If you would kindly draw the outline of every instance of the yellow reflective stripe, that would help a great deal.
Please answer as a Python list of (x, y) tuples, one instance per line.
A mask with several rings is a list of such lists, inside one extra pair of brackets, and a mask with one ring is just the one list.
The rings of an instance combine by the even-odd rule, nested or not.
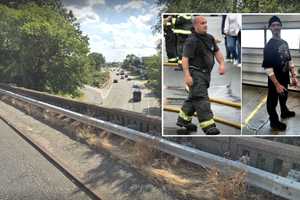
[(187, 121), (191, 121), (192, 120), (192, 116), (189, 116), (186, 114), (180, 109), (179, 113), (179, 117), (180, 117)]
[(166, 25), (169, 26), (171, 25), (171, 22), (167, 22)]
[(200, 123), (199, 122), (199, 126), (202, 128), (205, 128), (215, 123), (214, 119), (209, 119), (211, 120), (204, 121)]
[(176, 18), (173, 17), (172, 20), (172, 24), (175, 24), (176, 22)]
[(179, 34), (187, 34), (185, 35), (191, 34), (191, 31), (189, 30), (175, 29), (173, 29), (173, 32)]
[(189, 15), (179, 14), (179, 16), (184, 18), (187, 19), (192, 19), (192, 16)]

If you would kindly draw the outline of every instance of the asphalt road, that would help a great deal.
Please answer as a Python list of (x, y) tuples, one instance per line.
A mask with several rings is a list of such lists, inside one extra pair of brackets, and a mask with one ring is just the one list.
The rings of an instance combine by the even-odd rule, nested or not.
[(91, 199), (83, 192), (67, 178), (38, 152), (26, 142), (5, 123), (1, 119), (0, 121), (0, 166), (0, 200), (7, 200), (49, 200), (58, 199), (62, 200), (67, 199)]
[[(120, 78), (120, 75), (116, 75), (116, 70), (112, 74), (112, 78), (118, 80), (118, 83), (113, 83), (110, 91), (107, 96), (103, 101), (103, 106), (113, 108), (118, 108), (146, 114), (147, 115), (153, 115), (160, 116), (160, 110), (159, 103), (155, 97), (149, 89), (145, 88), (144, 83), (145, 85), (146, 81), (138, 80), (136, 77), (128, 75), (133, 79), (130, 81), (128, 81), (127, 78), (123, 79)], [(142, 96), (142, 100), (139, 102), (132, 102), (132, 94), (133, 90), (132, 88), (133, 84), (137, 84), (141, 86)]]

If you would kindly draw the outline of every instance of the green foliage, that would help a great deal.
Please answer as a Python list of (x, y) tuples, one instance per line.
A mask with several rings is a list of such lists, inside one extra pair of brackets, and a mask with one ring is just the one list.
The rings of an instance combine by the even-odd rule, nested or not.
[(161, 98), (161, 59), (160, 54), (156, 55), (155, 55), (146, 59), (145, 58), (144, 65), (145, 65), (148, 77), (148, 80), (147, 85), (156, 95), (160, 100)]
[(162, 11), (162, 12), (175, 13), (179, 12), (194, 13), (216, 13), (221, 12), (219, 13), (234, 12), (298, 12), (300, 6), (298, 0), (184, 0), (186, 1), (178, 0), (158, 0), (157, 3), (159, 5), (166, 5)]
[(88, 39), (82, 35), (78, 28), (62, 15), (54, 9), (45, 5), (41, 7), (34, 4), (27, 4), (14, 9), (0, 4), (0, 77), (2, 82), (12, 82), (24, 87), (56, 93), (69, 93), (74, 94), (78, 93), (77, 88), (88, 82), (91, 62), (87, 55), (89, 51), (88, 46)]
[(300, 4), (298, 0), (183, 0), (157, 0), (156, 2), (158, 6), (162, 6), (163, 7), (160, 12), (157, 19), (156, 24), (152, 28), (154, 32), (161, 32), (161, 21), (160, 17), (162, 13), (228, 13), (226, 12), (235, 13), (272, 13), (288, 12), (293, 13), (298, 13), (300, 9)]
[(299, 2), (300, 1), (294, 0), (243, 0), (241, 4), (239, 5), (238, 6), (238, 11), (241, 12), (258, 12), (262, 13), (286, 12), (298, 12), (300, 7)]
[(93, 73), (92, 81), (90, 85), (94, 86), (95, 87), (100, 87), (109, 80), (110, 76), (109, 71), (105, 71), (101, 72), (102, 71), (97, 71)]
[(55, 9), (60, 9), (62, 8), (62, 4), (61, 0), (2, 0), (1, 3), (2, 4), (8, 6), (6, 7), (15, 8), (19, 8), (27, 4), (34, 3), (39, 6), (48, 6)]
[(96, 71), (97, 70), (101, 70), (101, 69), (104, 65), (105, 64), (105, 60), (104, 56), (100, 53), (92, 52), (94, 53), (89, 54), (89, 57)]
[(132, 68), (134, 67), (139, 67), (141, 64), (141, 62), (139, 58), (133, 54), (129, 54), (129, 56), (128, 54), (123, 62), (122, 67), (122, 68), (130, 70), (134, 69)]

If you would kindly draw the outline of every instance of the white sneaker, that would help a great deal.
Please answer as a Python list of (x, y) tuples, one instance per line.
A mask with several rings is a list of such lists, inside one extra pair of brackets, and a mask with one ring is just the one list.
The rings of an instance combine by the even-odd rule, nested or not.
[(236, 65), (234, 66), (238, 65), (238, 61), (236, 60), (234, 60), (233, 63), (233, 65)]
[(234, 61), (231, 59), (225, 59), (225, 62), (228, 63), (232, 63)]
[(242, 64), (240, 63), (236, 65), (237, 67), (241, 68), (242, 66)]

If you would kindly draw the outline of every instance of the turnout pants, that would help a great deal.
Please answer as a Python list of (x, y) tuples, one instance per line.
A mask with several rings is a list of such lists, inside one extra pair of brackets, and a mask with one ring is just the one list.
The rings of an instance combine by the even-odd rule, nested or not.
[(201, 128), (205, 128), (213, 124), (214, 124), (213, 115), (210, 104), (208, 94), (208, 89), (210, 81), (210, 74), (207, 70), (203, 70), (199, 71), (199, 70), (190, 69), (190, 72), (193, 79), (193, 83), (192, 87), (190, 87), (189, 95), (187, 99), (185, 101), (180, 111), (179, 116), (180, 117), (187, 121), (191, 121), (192, 117), (193, 116), (196, 111), (199, 122), (199, 124)]
[(168, 60), (168, 62), (175, 63), (173, 62), (177, 62), (177, 53), (176, 38), (176, 34), (172, 31), (171, 27), (167, 27), (165, 31), (165, 35), (166, 49)]
[(190, 35), (184, 34), (177, 34), (177, 50), (178, 64), (182, 64), (181, 59), (182, 61), (183, 48), (185, 41), (188, 37)]
[[(267, 111), (269, 115), (271, 123), (272, 122), (278, 122), (279, 120), (278, 115), (276, 109), (278, 103), (278, 99), (280, 104), (281, 113), (287, 112), (288, 110), (286, 104), (288, 96), (288, 91), (286, 91), (282, 94), (278, 94), (276, 90), (276, 88), (272, 81), (273, 80), (268, 79), (268, 87), (267, 106)], [(280, 83), (282, 85), (286, 88), (288, 88), (288, 84), (284, 84)]]

